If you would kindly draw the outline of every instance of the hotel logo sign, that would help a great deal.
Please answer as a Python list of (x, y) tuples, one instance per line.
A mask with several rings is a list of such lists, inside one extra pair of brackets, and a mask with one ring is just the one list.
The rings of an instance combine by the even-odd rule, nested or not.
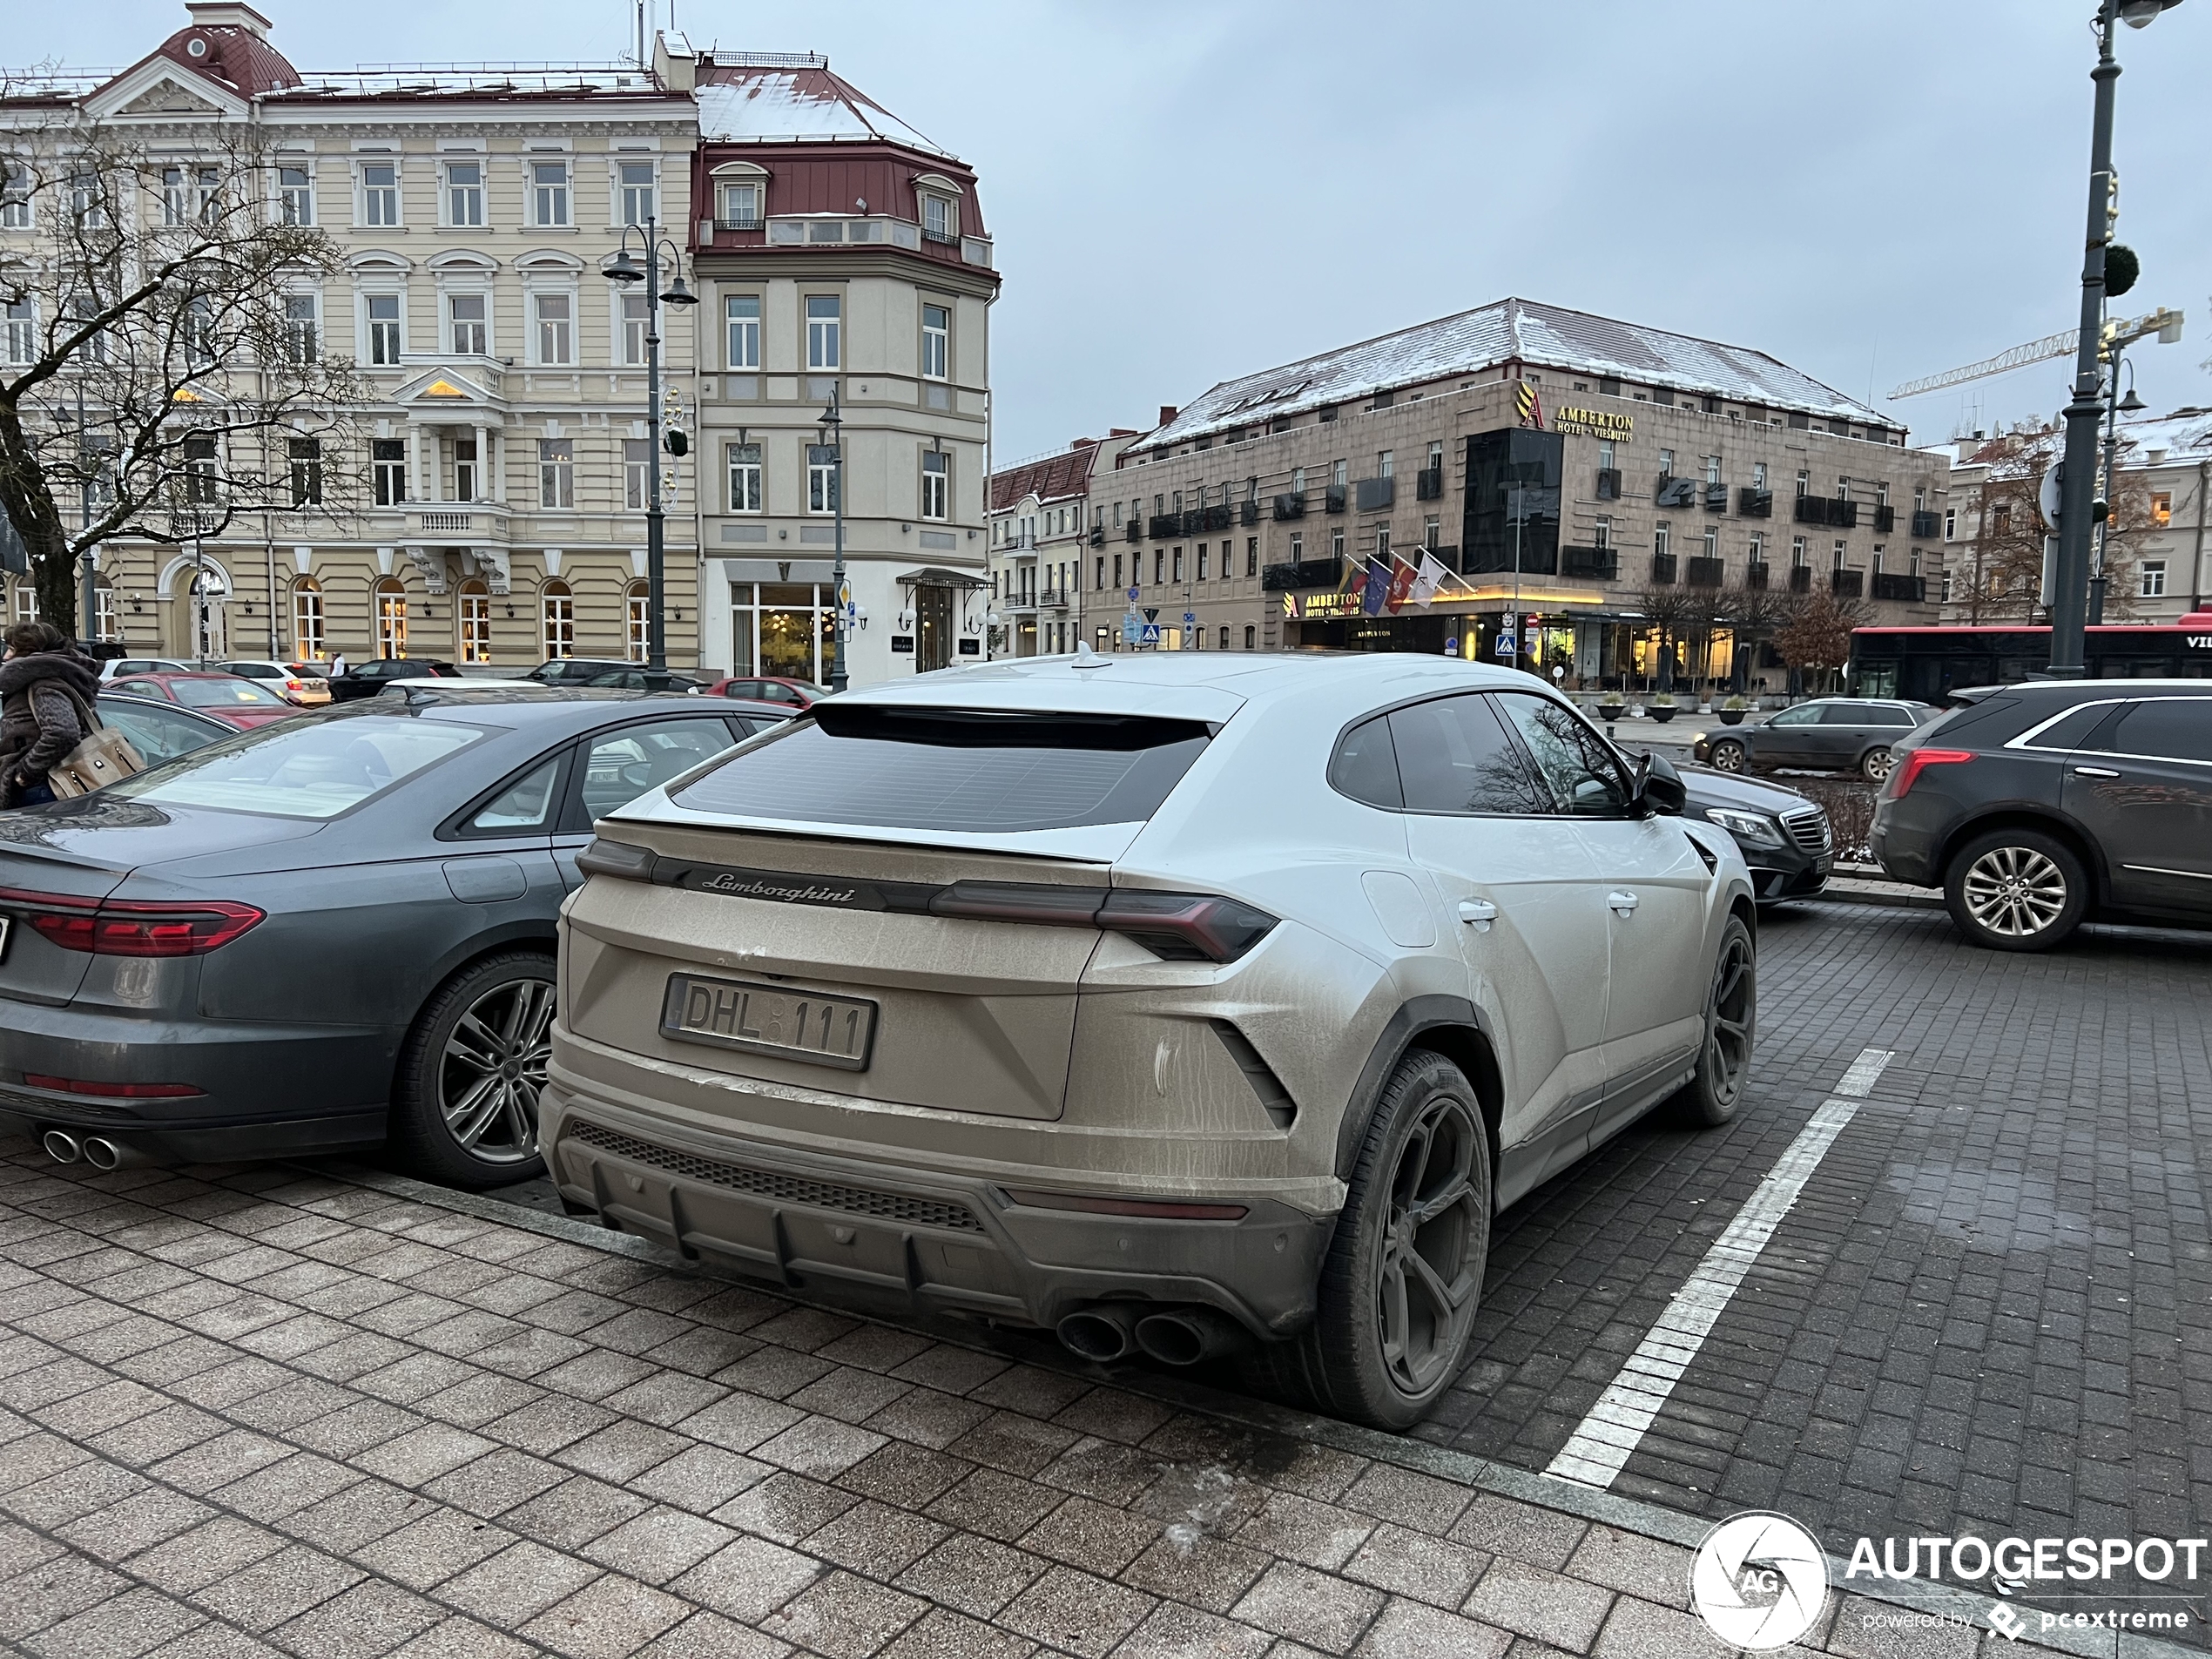
[(1620, 442), (1633, 441), (1633, 415), (1581, 408), (1555, 408), (1551, 415), (1552, 428), (1555, 431)]

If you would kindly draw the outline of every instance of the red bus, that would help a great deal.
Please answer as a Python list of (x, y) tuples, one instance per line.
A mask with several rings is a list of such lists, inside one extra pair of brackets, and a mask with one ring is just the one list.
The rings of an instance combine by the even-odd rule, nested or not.
[[(2015, 682), (2040, 675), (2048, 665), (2050, 630), (2047, 626), (1999, 624), (1950, 627), (1874, 626), (1855, 629), (1846, 680), (1853, 696), (1942, 703), (1952, 689)], [(2172, 625), (2119, 624), (2087, 628), (2083, 656), (2088, 677), (2102, 678), (2212, 678), (2212, 612), (2199, 611)]]

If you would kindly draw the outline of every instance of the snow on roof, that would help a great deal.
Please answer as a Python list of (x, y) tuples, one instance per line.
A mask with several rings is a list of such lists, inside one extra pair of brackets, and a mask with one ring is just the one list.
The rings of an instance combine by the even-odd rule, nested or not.
[(1496, 368), (1511, 361), (1784, 410), (1890, 427), (1889, 418), (1760, 352), (1514, 298), (1503, 300), (1215, 386), (1146, 442), (1150, 448), (1393, 389)]
[(951, 158), (950, 154), (826, 69), (788, 69), (719, 64), (696, 88), (701, 136), (705, 141), (828, 141), (869, 139), (889, 142)]
[(2119, 463), (2124, 468), (2149, 466), (2148, 452), (2162, 449), (2166, 464), (2182, 462), (2192, 464), (2212, 458), (2212, 408), (2190, 407), (2161, 417), (2121, 422), (2117, 429), (2122, 446)]

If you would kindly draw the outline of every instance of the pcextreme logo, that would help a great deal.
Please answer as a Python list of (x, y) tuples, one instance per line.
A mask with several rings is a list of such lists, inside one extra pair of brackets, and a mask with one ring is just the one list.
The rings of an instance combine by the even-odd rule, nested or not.
[(1801, 1524), (1785, 1515), (1748, 1511), (1723, 1521), (1705, 1535), (1692, 1560), (1689, 1590), (1692, 1604), (1717, 1638), (1732, 1648), (1766, 1652), (1786, 1646), (1814, 1627), (1824, 1606), (1829, 1588), (1825, 1557), (1817, 1539)]

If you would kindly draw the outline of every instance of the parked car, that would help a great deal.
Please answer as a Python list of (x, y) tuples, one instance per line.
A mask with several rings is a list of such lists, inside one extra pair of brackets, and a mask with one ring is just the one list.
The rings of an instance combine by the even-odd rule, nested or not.
[(746, 723), (694, 699), (538, 689), (497, 701), (459, 695), (359, 702), (263, 726), (76, 799), (0, 813), (0, 1122), (35, 1131), (59, 1156), (223, 1161), (391, 1145), (430, 1178), (480, 1186), (539, 1174), (536, 1109), (554, 983), (554, 921), (595, 819), (736, 742)]
[(803, 680), (771, 677), (729, 677), (712, 682), (705, 688), (707, 694), (732, 698), (779, 703), (802, 711), (828, 694), (827, 688)]
[(107, 683), (108, 692), (118, 697), (132, 697), (177, 704), (202, 712), (239, 730), (293, 716), (299, 711), (293, 704), (254, 681), (230, 674), (213, 672), (178, 672), (119, 677)]
[(1755, 899), (1763, 908), (1783, 901), (1815, 897), (1825, 888), (1833, 864), (1832, 832), (1826, 810), (1798, 792), (1762, 779), (1690, 765), (1680, 772), (1686, 799), (1684, 816), (1703, 819), (1732, 836), (1748, 867)]
[(1888, 775), (1893, 745), (1935, 712), (1929, 705), (1908, 701), (1833, 698), (1811, 700), (1779, 711), (1764, 722), (1693, 736), (1692, 758), (1723, 772), (1784, 768), (1853, 772), (1877, 784)]
[(377, 694), (389, 679), (406, 678), (462, 678), (460, 669), (451, 663), (429, 658), (374, 658), (350, 667), (345, 673), (329, 677), (327, 682), (333, 700), (341, 703)]
[(152, 673), (195, 672), (194, 664), (187, 662), (168, 659), (134, 658), (117, 658), (101, 661), (99, 667), (99, 677), (103, 681), (111, 680), (119, 676)]
[(300, 707), (315, 707), (328, 704), (333, 699), (327, 677), (309, 673), (298, 665), (246, 658), (217, 664), (220, 671), (255, 681)]
[[(634, 690), (654, 689), (648, 685), (645, 665), (625, 660), (564, 658), (549, 659), (529, 672), (527, 678), (540, 684)], [(666, 688), (686, 691), (700, 690), (705, 683), (696, 676), (668, 670)]]
[(1893, 880), (1941, 889), (1953, 921), (1973, 942), (2000, 950), (2041, 950), (2061, 943), (2085, 919), (2212, 928), (2212, 684), (2202, 679), (2033, 682), (1951, 692), (1954, 705), (1897, 746), (1897, 765), (1878, 798), (1869, 845)]
[(116, 695), (103, 691), (95, 701), (101, 720), (119, 729), (150, 767), (236, 734), (239, 727), (192, 709), (138, 697)]
[(923, 1306), (1048, 1327), (1083, 1357), (1184, 1363), (1240, 1350), (1259, 1379), (1338, 1413), (1402, 1427), (1430, 1407), (1458, 1372), (1480, 1293), (1493, 1215), (1672, 1096), (1694, 1122), (1724, 1123), (1741, 1103), (1754, 1025), (1753, 891), (1732, 839), (1683, 816), (1682, 784), (1662, 758), (1629, 768), (1567, 702), (1524, 675), (1437, 658), (1172, 655), (1046, 658), (946, 671), (832, 698), (674, 786), (646, 791), (603, 820), (563, 923), (563, 997), (540, 1129), (563, 1199), (605, 1222), (781, 1281), (845, 1282)]

